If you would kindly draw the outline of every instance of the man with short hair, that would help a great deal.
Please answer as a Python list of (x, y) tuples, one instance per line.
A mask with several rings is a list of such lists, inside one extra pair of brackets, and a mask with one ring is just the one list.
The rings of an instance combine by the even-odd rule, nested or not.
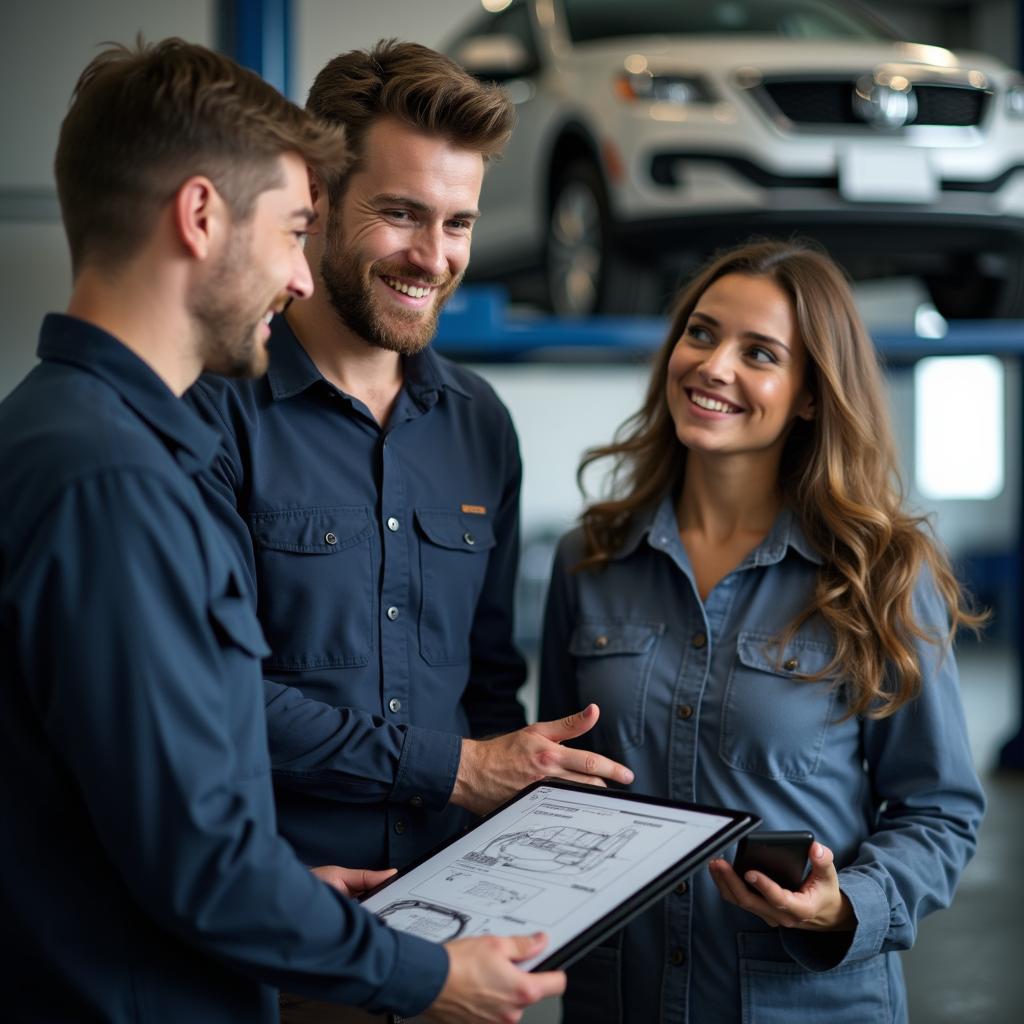
[(563, 987), (562, 974), (527, 975), (513, 964), (540, 951), (544, 938), (474, 938), (441, 946), (390, 930), (347, 897), (384, 879), (387, 873), (329, 867), (308, 871), (276, 833), (259, 659), (268, 651), (246, 592), (245, 571), (204, 506), (196, 485), (214, 457), (219, 438), (178, 399), (204, 369), (249, 375), (265, 369), (269, 320), (292, 298), (309, 297), (313, 283), (301, 244), (314, 220), (306, 165), (328, 183), (347, 158), (341, 134), (287, 102), (254, 74), (201, 47), (171, 39), (151, 47), (108, 49), (81, 76), (60, 135), (55, 171), (75, 278), (67, 315), (49, 315), (42, 326), (38, 365), (0, 406), (0, 907), (4, 931), (4, 1019), (19, 1021), (276, 1022), (276, 986), (361, 1006), (460, 1022), (515, 1019), (523, 1006)]
[(376, 866), (402, 866), (458, 829), (467, 811), (483, 813), (537, 778), (552, 774), (592, 782), (632, 780), (627, 768), (559, 743), (591, 729), (599, 713), (594, 705), (567, 721), (527, 726), (516, 696), (526, 671), (512, 640), (521, 471), (517, 438), (507, 411), (483, 379), (430, 350), (440, 311), (466, 271), (485, 165), (504, 145), (513, 127), (513, 106), (501, 90), (479, 83), (446, 57), (418, 44), (389, 41), (333, 58), (315, 79), (306, 107), (321, 118), (344, 126), (354, 160), (346, 175), (313, 182), (319, 224), (306, 249), (318, 284), (313, 299), (292, 304), (273, 329), (269, 376), (255, 383), (202, 379), (189, 398), (227, 440), (208, 482), (209, 505), (247, 559), (271, 653), (265, 662), (269, 735), (281, 830), (308, 864), (340, 858)]

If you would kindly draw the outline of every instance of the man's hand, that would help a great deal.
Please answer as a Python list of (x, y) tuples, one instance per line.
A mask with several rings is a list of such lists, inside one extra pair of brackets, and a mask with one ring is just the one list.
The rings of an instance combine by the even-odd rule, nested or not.
[(396, 869), (374, 870), (347, 868), (333, 865), (310, 868), (313, 874), (345, 896), (349, 897), (372, 890), (396, 873)]
[(539, 722), (505, 735), (483, 741), (463, 740), (461, 757), (451, 801), (477, 814), (486, 813), (533, 782), (548, 776), (597, 785), (605, 785), (605, 779), (625, 784), (633, 782), (633, 773), (626, 767), (598, 754), (562, 746), (563, 742), (584, 734), (596, 724), (600, 713), (597, 705), (591, 703), (582, 711), (553, 722)]
[[(758, 916), (770, 926), (820, 931), (852, 931), (857, 923), (851, 904), (840, 888), (831, 850), (818, 842), (812, 844), (810, 852), (811, 871), (799, 890), (794, 892), (781, 887), (761, 872), (749, 871), (741, 879), (725, 859), (715, 859), (708, 864), (711, 875), (723, 899)], [(759, 891), (754, 894), (744, 883), (744, 879)]]
[(523, 1009), (545, 997), (559, 995), (565, 990), (566, 978), (564, 972), (527, 973), (514, 965), (539, 954), (548, 941), (545, 935), (511, 937), (483, 936), (452, 941), (445, 946), (449, 956), (449, 973), (441, 993), (424, 1015), (427, 1019), (445, 1024), (516, 1024), (521, 1018)]

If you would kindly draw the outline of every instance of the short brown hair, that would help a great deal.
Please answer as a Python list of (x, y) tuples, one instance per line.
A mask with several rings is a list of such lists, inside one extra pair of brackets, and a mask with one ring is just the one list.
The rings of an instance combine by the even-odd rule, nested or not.
[[(423, 132), (437, 135), (462, 148), (479, 152), (486, 161), (501, 153), (515, 125), (514, 107), (507, 95), (497, 86), (483, 84), (447, 57), (420, 44), (390, 40), (380, 40), (370, 51), (355, 50), (335, 56), (318, 74), (307, 97), (307, 109), (324, 121), (344, 125), (353, 160), (347, 173), (357, 170), (364, 153), (365, 137), (370, 127), (380, 118), (391, 117)], [(343, 174), (328, 182), (332, 202), (338, 197), (348, 179)]]
[(285, 152), (294, 152), (318, 170), (336, 169), (348, 160), (342, 130), (320, 123), (257, 76), (225, 56), (173, 37), (150, 46), (139, 40), (133, 48), (114, 44), (91, 61), (80, 76), (61, 129), (55, 162), (57, 188), (75, 274), (86, 261), (110, 267), (133, 255), (150, 233), (160, 210), (187, 178), (199, 174), (209, 176), (236, 220), (243, 221), (251, 214), (258, 194), (278, 183), (278, 158)]

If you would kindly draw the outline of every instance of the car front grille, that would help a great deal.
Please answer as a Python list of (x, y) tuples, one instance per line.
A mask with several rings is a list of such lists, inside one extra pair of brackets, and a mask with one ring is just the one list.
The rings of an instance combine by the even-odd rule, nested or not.
[[(793, 124), (803, 126), (864, 125), (865, 121), (856, 112), (853, 101), (856, 82), (849, 78), (840, 79), (766, 80), (759, 88), (775, 108)], [(970, 86), (924, 83), (913, 86), (917, 102), (917, 113), (907, 124), (966, 127), (978, 125), (982, 120), (990, 94), (986, 90)]]

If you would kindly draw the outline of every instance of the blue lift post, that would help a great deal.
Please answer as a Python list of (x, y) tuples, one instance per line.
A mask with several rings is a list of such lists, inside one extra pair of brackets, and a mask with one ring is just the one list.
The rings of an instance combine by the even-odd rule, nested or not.
[[(500, 286), (465, 286), (455, 294), (440, 318), (436, 347), (453, 358), (485, 362), (622, 361), (644, 361), (664, 340), (666, 321), (658, 317), (598, 317), (569, 320), (546, 316), (520, 316), (508, 314), (505, 291)], [(880, 353), (892, 364), (911, 363), (922, 357), (937, 355), (994, 355), (1021, 358), (1024, 354), (1024, 324), (1014, 321), (966, 321), (950, 323), (947, 334), (940, 339), (921, 337), (911, 331), (872, 332)], [(997, 768), (1024, 771), (1024, 725), (1018, 721), (1016, 734), (1007, 741), (1000, 752)], [(1019, 528), (1016, 558), (1018, 646), (1024, 639), (1024, 528)], [(1017, 412), (1024, 453), (1024, 408)], [(1024, 476), (1022, 472), (1019, 509), (1024, 516)], [(1024, 672), (1019, 672), (1021, 705), (1024, 709)]]
[(217, 26), (218, 48), (240, 64), (254, 71), (285, 95), (289, 95), (291, 67), (291, 27), (292, 21), (291, 0), (219, 0), (217, 7)]

